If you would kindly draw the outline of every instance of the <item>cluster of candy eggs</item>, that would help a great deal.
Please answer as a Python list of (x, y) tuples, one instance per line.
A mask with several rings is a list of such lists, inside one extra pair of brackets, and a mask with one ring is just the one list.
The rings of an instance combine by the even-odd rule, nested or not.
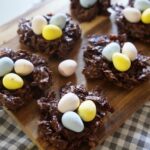
[(132, 23), (137, 23), (141, 21), (145, 24), (150, 24), (150, 1), (148, 0), (135, 0), (134, 5), (133, 7), (128, 7), (123, 10), (123, 14), (126, 19), (127, 20)]
[(33, 32), (37, 35), (42, 35), (42, 37), (46, 40), (53, 40), (57, 39), (61, 37), (63, 33), (62, 31), (64, 28), (66, 24), (67, 20), (67, 16), (65, 14), (61, 13), (60, 13), (58, 14), (57, 14), (51, 17), (50, 21), (48, 22), (44, 16), (36, 16), (32, 19), (31, 26)]
[(82, 132), (84, 129), (84, 125), (83, 121), (85, 122), (89, 122), (93, 120), (96, 116), (96, 106), (94, 102), (90, 100), (86, 100), (81, 103), (79, 97), (75, 94), (70, 92), (70, 93), (65, 94), (60, 100), (58, 104), (58, 110), (62, 113), (63, 113), (61, 120), (62, 123), (64, 127), (72, 131), (77, 132)]
[[(11, 58), (7, 57), (3, 57), (1, 58), (0, 59), (0, 77), (3, 78), (2, 81), (4, 87), (9, 90), (14, 90), (22, 88), (24, 84), (24, 82), (21, 76), (25, 76), (31, 74), (34, 69), (34, 65), (29, 61), (25, 59), (18, 59), (18, 60), (14, 62)], [(13, 69), (15, 73), (12, 73)]]
[(119, 72), (124, 72), (130, 69), (131, 65), (131, 61), (134, 61), (137, 57), (137, 50), (133, 43), (129, 42), (125, 42), (122, 48), (122, 50), (120, 46), (117, 42), (112, 42), (110, 43), (104, 47), (104, 48), (102, 52), (102, 56), (109, 61), (112, 62), (116, 70), (121, 71)]

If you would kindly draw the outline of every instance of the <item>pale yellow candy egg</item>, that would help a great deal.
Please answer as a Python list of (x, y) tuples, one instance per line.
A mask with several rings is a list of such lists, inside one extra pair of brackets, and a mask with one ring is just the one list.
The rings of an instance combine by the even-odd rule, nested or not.
[(112, 57), (113, 63), (114, 66), (116, 70), (123, 72), (128, 70), (131, 66), (131, 62), (128, 56), (125, 55), (120, 53), (114, 53)]
[(18, 59), (15, 63), (14, 65), (14, 69), (17, 74), (24, 76), (28, 75), (33, 72), (34, 69), (34, 65), (29, 61), (25, 59)]
[(42, 33), (42, 35), (44, 39), (49, 40), (54, 40), (61, 37), (62, 36), (62, 32), (61, 28), (57, 27), (59, 26), (53, 25), (47, 25), (43, 28)]
[(127, 20), (132, 23), (138, 23), (141, 19), (141, 12), (137, 9), (132, 7), (129, 7), (125, 8), (122, 12), (123, 14), (126, 19)]
[(91, 121), (95, 118), (96, 114), (96, 106), (94, 102), (90, 100), (85, 100), (87, 101), (82, 102), (78, 109), (78, 112), (79, 116), (84, 120), (82, 121), (89, 122)]
[(137, 53), (138, 53), (136, 48), (134, 44), (130, 42), (125, 42), (122, 48), (122, 53), (128, 56), (131, 61), (134, 61), (137, 57)]
[(42, 32), (44, 26), (48, 24), (47, 20), (42, 16), (36, 16), (32, 19), (31, 23), (31, 27), (34, 33), (38, 35), (40, 35)]
[(146, 9), (142, 14), (142, 17), (141, 18), (142, 22), (146, 24), (150, 24), (150, 8)]
[(22, 78), (18, 75), (14, 73), (8, 73), (10, 74), (6, 74), (3, 78), (3, 82), (2, 80), (3, 84), (3, 85), (6, 89), (13, 90), (14, 90), (22, 88), (22, 87), (24, 84), (24, 82)]

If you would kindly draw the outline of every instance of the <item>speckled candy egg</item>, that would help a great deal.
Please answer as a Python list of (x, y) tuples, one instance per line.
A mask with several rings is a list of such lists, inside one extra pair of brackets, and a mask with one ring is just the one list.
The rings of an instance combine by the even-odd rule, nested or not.
[(140, 11), (144, 11), (145, 9), (150, 8), (150, 1), (148, 0), (135, 0), (134, 5), (134, 7), (140, 10)]
[(102, 56), (106, 58), (107, 60), (112, 61), (112, 55), (116, 52), (120, 52), (120, 45), (118, 43), (114, 42), (113, 42), (111, 43), (110, 43), (104, 47), (103, 51), (102, 52)]
[(77, 66), (77, 65), (76, 61), (69, 59), (63, 61), (59, 64), (58, 69), (59, 73), (64, 76), (66, 77), (70, 76), (75, 73)]
[(48, 24), (46, 19), (42, 16), (36, 16), (32, 19), (31, 26), (31, 27), (34, 33), (38, 35), (42, 34), (42, 29), (43, 31), (44, 26)]
[(42, 31), (42, 35), (44, 39), (49, 40), (54, 40), (60, 38), (62, 35), (62, 29), (55, 25), (48, 25), (44, 26), (44, 27)]
[(128, 56), (125, 55), (120, 53), (114, 53), (112, 57), (113, 63), (114, 66), (116, 70), (123, 72), (128, 70), (131, 66), (131, 62)]
[(8, 57), (2, 57), (4, 58), (0, 58), (0, 77), (1, 77), (10, 72), (13, 70), (14, 64), (13, 60)]
[(134, 61), (136, 59), (137, 55), (137, 50), (133, 43), (129, 42), (128, 42), (124, 43), (124, 44), (122, 48), (122, 53), (126, 55), (130, 58), (131, 61)]
[(123, 10), (123, 14), (126, 19), (127, 20), (131, 23), (136, 23), (140, 21), (141, 19), (141, 12), (136, 8), (128, 7)]
[(14, 69), (17, 74), (24, 76), (29, 75), (31, 72), (32, 74), (32, 72), (34, 69), (34, 65), (29, 61), (25, 59), (20, 59), (16, 61), (14, 65)]
[(98, 0), (80, 0), (80, 5), (85, 8), (89, 8), (93, 6), (97, 1)]
[(51, 17), (50, 24), (52, 24), (58, 26), (62, 29), (65, 27), (67, 19), (67, 17), (64, 13), (60, 13), (58, 14), (57, 14)]
[(150, 24), (150, 8), (146, 9), (142, 14), (142, 17), (141, 18), (142, 22), (146, 24)]
[(73, 93), (68, 93), (64, 95), (60, 100), (58, 104), (58, 110), (63, 113), (69, 111), (73, 111), (78, 108), (78, 107), (80, 103), (79, 97), (75, 94)]
[(70, 111), (65, 113), (64, 113), (61, 120), (63, 125), (63, 126), (72, 131), (77, 132), (82, 132), (84, 130), (84, 126), (83, 122), (77, 113)]
[(3, 81), (3, 85), (6, 89), (13, 90), (14, 90), (22, 88), (22, 87), (24, 84), (24, 82), (22, 78), (18, 75), (14, 73), (8, 73), (10, 74), (6, 74), (3, 78), (2, 83)]
[(85, 100), (87, 101), (82, 102), (78, 109), (78, 112), (79, 116), (84, 120), (82, 121), (89, 122), (91, 121), (95, 118), (96, 114), (96, 106), (94, 102), (90, 100)]

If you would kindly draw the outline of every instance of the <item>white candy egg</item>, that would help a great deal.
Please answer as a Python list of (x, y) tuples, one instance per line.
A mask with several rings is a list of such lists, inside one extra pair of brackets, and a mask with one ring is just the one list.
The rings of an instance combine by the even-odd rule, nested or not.
[(98, 0), (80, 0), (80, 5), (85, 8), (89, 8), (93, 6), (97, 1)]
[(59, 73), (64, 76), (66, 77), (70, 76), (75, 73), (77, 66), (77, 65), (76, 61), (69, 59), (63, 61), (59, 64), (58, 69)]
[(38, 35), (42, 34), (43, 27), (48, 24), (46, 19), (42, 16), (36, 16), (32, 19), (31, 26), (31, 27), (34, 33)]
[(134, 61), (136, 59), (137, 55), (137, 50), (133, 43), (129, 42), (128, 42), (124, 43), (124, 44), (122, 48), (122, 53), (126, 55), (130, 58), (131, 61)]
[(80, 102), (79, 98), (76, 94), (72, 93), (68, 93), (64, 95), (60, 100), (58, 104), (58, 110), (63, 113), (69, 111), (73, 111), (79, 107)]
[(140, 10), (141, 11), (143, 11), (147, 9), (148, 8), (150, 8), (150, 1), (148, 0), (135, 0), (134, 5), (134, 7)]
[(61, 120), (62, 120), (62, 122), (63, 126), (72, 131), (77, 132), (82, 132), (84, 130), (84, 126), (83, 122), (77, 113), (70, 111), (65, 113), (64, 113)]
[(25, 59), (20, 59), (16, 61), (14, 65), (14, 69), (17, 74), (24, 76), (29, 75), (31, 72), (32, 74), (32, 72), (34, 69), (34, 65), (29, 61)]
[(107, 60), (112, 61), (112, 55), (116, 52), (120, 52), (120, 45), (118, 43), (114, 42), (113, 42), (111, 43), (110, 43), (104, 47), (103, 51), (102, 52), (102, 56), (106, 58)]
[(131, 23), (136, 23), (140, 21), (141, 19), (141, 12), (136, 8), (128, 7), (123, 10), (123, 14), (126, 19), (127, 20)]

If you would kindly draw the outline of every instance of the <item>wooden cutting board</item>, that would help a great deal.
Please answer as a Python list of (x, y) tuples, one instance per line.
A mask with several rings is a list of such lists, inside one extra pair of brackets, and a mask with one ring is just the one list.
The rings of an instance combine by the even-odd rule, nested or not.
[[(100, 138), (101, 136), (100, 143), (105, 140), (107, 136), (108, 136), (118, 129), (131, 115), (133, 113), (143, 105), (146, 101), (150, 100), (150, 81), (145, 82), (142, 84), (136, 87), (132, 90), (124, 90), (120, 88), (116, 87), (105, 81), (95, 80), (87, 81), (82, 73), (83, 66), (84, 66), (82, 46), (86, 44), (87, 40), (87, 34), (93, 34), (97, 33), (102, 34), (117, 33), (117, 29), (114, 23), (108, 18), (102, 17), (98, 17), (90, 23), (85, 23), (81, 24), (82, 31), (82, 39), (79, 40), (74, 49), (74, 51), (67, 57), (74, 59), (78, 62), (78, 68), (75, 75), (71, 77), (67, 78), (61, 77), (58, 72), (57, 68), (59, 61), (50, 59), (50, 67), (53, 72), (54, 76), (54, 82), (53, 89), (57, 91), (59, 87), (63, 85), (69, 81), (79, 84), (83, 84), (89, 89), (93, 88), (98, 85), (102, 87), (104, 93), (108, 98), (113, 107), (114, 107), (115, 111), (106, 123), (104, 128), (101, 133)], [(19, 124), (22, 129), (28, 136), (39, 148), (39, 150), (52, 150), (52, 147), (47, 147), (47, 143), (46, 143), (41, 139), (38, 136), (37, 130), (38, 128), (39, 110), (37, 106), (35, 101), (31, 101), (27, 106), (16, 112), (11, 112), (6, 110), (11, 117)], [(18, 18), (10, 23), (0, 27), (0, 43), (4, 43), (0, 47), (8, 47), (16, 50), (24, 47), (18, 43), (18, 37), (16, 32), (18, 23)], [(37, 7), (28, 13), (24, 14), (25, 17), (29, 17), (41, 14), (45, 14), (51, 12), (57, 13), (58, 12), (65, 12), (70, 13), (69, 8), (69, 0), (50, 0), (52, 1), (47, 1), (43, 4)], [(146, 55), (150, 55), (150, 47), (141, 43), (135, 43), (139, 50), (140, 50)]]

